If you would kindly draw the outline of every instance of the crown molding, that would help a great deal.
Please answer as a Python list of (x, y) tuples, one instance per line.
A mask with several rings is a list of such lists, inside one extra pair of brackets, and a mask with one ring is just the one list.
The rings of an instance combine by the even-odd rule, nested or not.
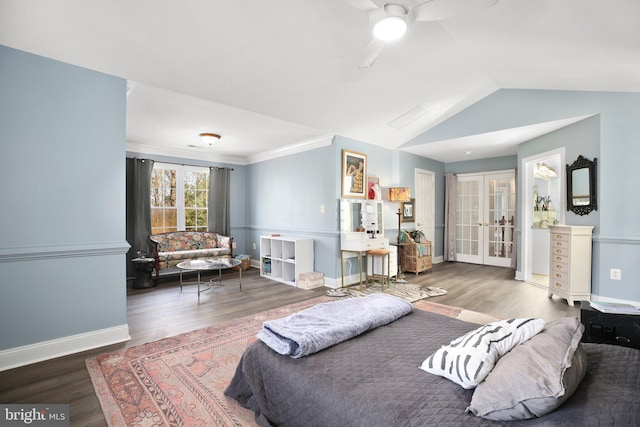
[(248, 164), (256, 163), (290, 155), (332, 145), (335, 135), (331, 134), (332, 135), (326, 135), (306, 140), (293, 144), (276, 149), (266, 151), (247, 157)]
[(126, 143), (126, 151), (132, 153), (157, 155), (178, 158), (202, 160), (218, 163), (224, 163), (242, 165), (247, 165), (246, 159), (236, 156), (225, 156), (210, 150), (205, 152), (208, 147), (188, 149), (169, 147), (165, 147), (143, 144), (127, 140)]
[(245, 157), (235, 156), (225, 156), (213, 151), (207, 151), (198, 148), (190, 149), (157, 146), (139, 143), (127, 140), (126, 143), (126, 151), (129, 153), (157, 155), (177, 158), (194, 159), (201, 161), (209, 161), (215, 163), (221, 163), (241, 165), (247, 165), (286, 156), (327, 146), (332, 144), (335, 135), (325, 135), (318, 137), (306, 140), (279, 148), (262, 152), (257, 154)]

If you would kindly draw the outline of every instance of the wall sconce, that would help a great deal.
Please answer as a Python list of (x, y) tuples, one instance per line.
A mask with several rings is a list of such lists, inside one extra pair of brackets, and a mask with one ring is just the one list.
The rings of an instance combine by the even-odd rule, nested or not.
[(409, 202), (411, 197), (410, 196), (410, 187), (395, 187), (388, 189), (388, 200), (391, 202), (398, 202), (398, 209), (397, 213), (398, 217), (398, 232), (397, 243), (400, 244), (401, 222), (402, 206), (402, 202)]
[(536, 169), (534, 173), (534, 177), (543, 179), (547, 181), (551, 178), (556, 178), (557, 174), (554, 168), (550, 166), (543, 162), (541, 163), (537, 163)]

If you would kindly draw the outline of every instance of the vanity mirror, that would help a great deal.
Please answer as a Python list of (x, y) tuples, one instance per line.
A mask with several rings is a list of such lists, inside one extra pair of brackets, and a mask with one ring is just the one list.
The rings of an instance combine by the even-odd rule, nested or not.
[(597, 178), (596, 174), (597, 164), (597, 158), (591, 161), (580, 155), (574, 163), (570, 165), (566, 165), (567, 179), (567, 210), (571, 211), (578, 215), (587, 215), (593, 210), (597, 210)]
[(382, 202), (377, 200), (360, 200), (340, 199), (340, 229), (342, 234), (363, 233), (369, 234), (373, 237), (383, 234)]

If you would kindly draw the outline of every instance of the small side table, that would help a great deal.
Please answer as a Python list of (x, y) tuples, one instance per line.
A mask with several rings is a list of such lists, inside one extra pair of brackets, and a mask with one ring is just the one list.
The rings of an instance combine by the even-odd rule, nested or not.
[(156, 287), (158, 284), (154, 282), (151, 277), (151, 273), (154, 269), (155, 259), (153, 258), (133, 258), (132, 262), (136, 271), (136, 276), (133, 283), (132, 287), (136, 289), (142, 289)]

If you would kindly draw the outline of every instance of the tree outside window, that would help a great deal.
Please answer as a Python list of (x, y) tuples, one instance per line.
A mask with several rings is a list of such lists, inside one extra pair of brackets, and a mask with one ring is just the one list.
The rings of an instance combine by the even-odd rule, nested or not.
[(208, 194), (209, 172), (208, 168), (186, 166), (155, 163), (151, 179), (151, 203), (152, 233), (155, 234), (180, 230), (193, 231), (207, 231)]
[(207, 211), (209, 174), (203, 172), (189, 171), (184, 174), (184, 188), (185, 200), (184, 204), (185, 210), (185, 230), (190, 231), (207, 231)]

